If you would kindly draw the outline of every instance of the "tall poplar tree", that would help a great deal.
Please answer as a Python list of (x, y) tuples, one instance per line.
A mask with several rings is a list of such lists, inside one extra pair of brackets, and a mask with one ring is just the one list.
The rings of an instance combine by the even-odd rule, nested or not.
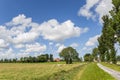
[(100, 53), (101, 61), (105, 61), (103, 60), (109, 61), (115, 64), (116, 64), (116, 53), (115, 46), (114, 46), (116, 42), (119, 42), (120, 44), (120, 0), (112, 0), (113, 8), (110, 12), (110, 17), (106, 15), (107, 16), (103, 16), (103, 23), (104, 21), (103, 26), (102, 33), (98, 40), (99, 44), (98, 48)]

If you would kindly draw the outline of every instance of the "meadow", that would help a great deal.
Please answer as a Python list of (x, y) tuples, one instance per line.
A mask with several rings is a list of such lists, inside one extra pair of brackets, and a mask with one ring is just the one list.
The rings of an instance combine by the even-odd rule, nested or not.
[(51, 63), (0, 63), (0, 80), (115, 80), (114, 78), (110, 76), (110, 75), (99, 68), (96, 64), (97, 63), (80, 63), (68, 64), (63, 63), (65, 62), (60, 62), (58, 63), (55, 62)]
[[(58, 73), (62, 72), (64, 73), (73, 69), (77, 67), (82, 66), (82, 64), (78, 63), (80, 64), (73, 64), (67, 65), (63, 63), (59, 64), (61, 63), (1, 63), (0, 66), (0, 80), (48, 80), (48, 77), (49, 79), (51, 75), (51, 80), (53, 80), (53, 78), (57, 76), (54, 75), (58, 75)], [(74, 69), (73, 71), (75, 71)]]

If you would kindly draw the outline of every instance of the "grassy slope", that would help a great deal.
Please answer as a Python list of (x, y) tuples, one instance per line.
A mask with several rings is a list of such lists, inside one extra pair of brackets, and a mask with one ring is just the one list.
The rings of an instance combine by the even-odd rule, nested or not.
[(103, 65), (115, 70), (120, 71), (120, 65), (111, 64), (107, 63), (100, 63)]
[(89, 63), (81, 76), (80, 80), (115, 80), (115, 79), (105, 72), (99, 68), (96, 64), (97, 63), (90, 63), (90, 65)]
[[(43, 64), (38, 63), (34, 63), (30, 64), (26, 63), (22, 64), (23, 63), (1, 63), (0, 66), (0, 80), (44, 80), (42, 79), (40, 78), (44, 76), (47, 78), (47, 76), (49, 76), (55, 73), (62, 71), (66, 71), (70, 70), (75, 67), (79, 66), (81, 64), (71, 64), (73, 65), (60, 64), (54, 63), (56, 64), (42, 63)], [(43, 79), (45, 80), (47, 79)]]

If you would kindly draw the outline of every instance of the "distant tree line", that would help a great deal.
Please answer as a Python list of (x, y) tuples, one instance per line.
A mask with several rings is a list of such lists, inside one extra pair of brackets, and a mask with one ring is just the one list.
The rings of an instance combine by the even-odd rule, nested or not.
[(84, 56), (84, 61), (87, 62), (92, 62), (93, 61), (93, 57), (90, 53), (86, 53)]
[(30, 57), (22, 57), (18, 60), (17, 58), (13, 59), (1, 59), (0, 62), (3, 63), (14, 63), (18, 62), (23, 63), (32, 63), (45, 62), (53, 62), (54, 61), (53, 56), (52, 54), (48, 55), (50, 54), (42, 54), (36, 57), (28, 56)]

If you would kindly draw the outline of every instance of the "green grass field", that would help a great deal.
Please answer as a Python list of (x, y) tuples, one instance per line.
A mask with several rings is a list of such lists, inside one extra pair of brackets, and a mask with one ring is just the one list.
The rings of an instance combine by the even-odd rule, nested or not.
[(113, 64), (105, 63), (100, 63), (103, 65), (108, 67), (117, 71), (120, 71), (120, 65)]
[(66, 72), (72, 69), (81, 65), (82, 64), (74, 64), (68, 65), (61, 63), (63, 64), (54, 63), (56, 64), (50, 63), (22, 63), (24, 64), (20, 63), (1, 63), (0, 66), (0, 80), (44, 80), (42, 79), (47, 80), (48, 77), (53, 75), (55, 73), (64, 71), (65, 72)]
[(80, 80), (115, 80), (115, 79), (105, 72), (99, 68), (96, 64), (97, 63), (92, 63), (88, 64), (84, 70), (84, 71), (81, 76)]
[(120, 61), (118, 61), (117, 64), (120, 65)]
[(89, 64), (82, 63), (68, 64), (70, 65), (64, 64), (64, 62), (60, 63), (0, 63), (0, 80), (114, 80), (114, 78), (113, 78), (109, 75), (99, 68), (97, 66), (95, 63), (87, 63)]

